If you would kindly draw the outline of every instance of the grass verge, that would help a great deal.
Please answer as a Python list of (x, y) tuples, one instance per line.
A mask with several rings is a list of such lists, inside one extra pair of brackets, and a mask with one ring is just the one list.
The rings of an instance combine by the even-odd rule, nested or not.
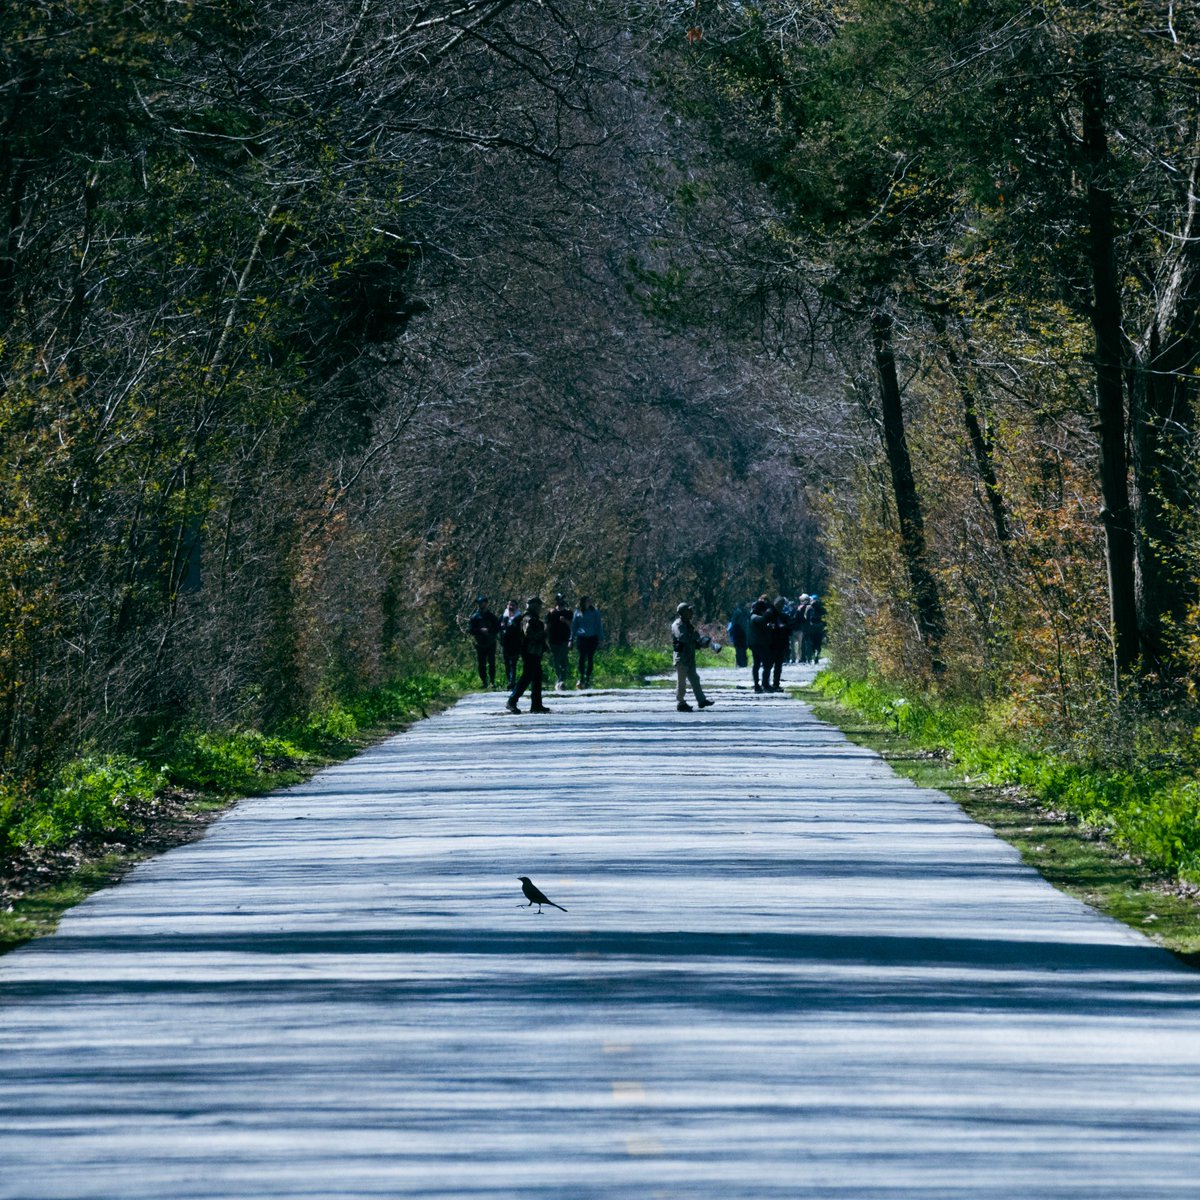
[(817, 686), (789, 689), (812, 707), (817, 716), (841, 729), (855, 743), (875, 750), (899, 773), (921, 785), (945, 792), (974, 820), (986, 825), (1020, 852), (1022, 859), (1053, 885), (1151, 938), (1192, 967), (1200, 967), (1200, 888), (1153, 866), (1112, 841), (1109, 830), (1016, 783), (995, 783), (972, 772), (952, 752), (947, 734), (955, 729), (961, 746), (963, 713), (941, 716), (941, 737), (928, 733), (919, 739), (904, 730), (904, 717), (896, 718), (895, 698), (877, 690), (872, 696), (868, 684), (845, 690), (828, 677)]
[(348, 700), (330, 699), (268, 735), (256, 730), (179, 730), (149, 747), (143, 755), (89, 754), (68, 763), (37, 790), (0, 792), (0, 954), (53, 931), (62, 913), (98, 889), (113, 884), (141, 860), (196, 839), (217, 816), (241, 798), (289, 786), (446, 706), (472, 686), (471, 676), (464, 672), (451, 675), (413, 675)]

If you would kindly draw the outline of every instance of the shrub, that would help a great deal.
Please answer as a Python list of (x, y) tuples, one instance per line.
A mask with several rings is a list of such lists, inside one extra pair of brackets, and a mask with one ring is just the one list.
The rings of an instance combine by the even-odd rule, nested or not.
[(163, 773), (138, 760), (120, 755), (76, 759), (61, 768), (48, 786), (40, 790), (16, 826), (15, 836), (18, 843), (52, 847), (78, 840), (96, 840), (137, 831), (126, 810), (130, 801), (150, 801), (164, 784)]
[(228, 793), (256, 789), (268, 771), (284, 766), (302, 763), (307, 757), (302, 750), (283, 738), (267, 736), (256, 731), (218, 733), (190, 731), (180, 735), (165, 752), (166, 771), (173, 783), (201, 790)]

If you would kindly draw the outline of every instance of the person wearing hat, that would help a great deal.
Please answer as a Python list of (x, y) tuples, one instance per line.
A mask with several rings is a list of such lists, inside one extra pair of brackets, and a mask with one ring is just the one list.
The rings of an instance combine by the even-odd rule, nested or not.
[(684, 712), (695, 711), (686, 699), (686, 687), (690, 684), (699, 709), (710, 707), (715, 703), (705, 697), (696, 668), (696, 652), (698, 648), (712, 645), (711, 639), (698, 631), (692, 623), (693, 609), (688, 603), (680, 603), (677, 607), (677, 616), (671, 627), (673, 656), (677, 677), (677, 711)]
[(528, 685), (530, 692), (531, 707), (529, 711), (533, 713), (547, 713), (551, 711), (542, 704), (542, 691), (543, 675), (542, 658), (546, 650), (546, 627), (541, 618), (542, 601), (536, 596), (528, 599), (523, 631), (522, 660), (521, 674), (508, 698), (505, 710), (515, 714), (521, 712), (517, 703)]
[(566, 603), (564, 595), (560, 593), (555, 595), (555, 606), (547, 613), (545, 622), (548, 645), (556, 678), (555, 690), (561, 692), (565, 690), (569, 671), (569, 649), (571, 638), (572, 610)]
[(489, 689), (495, 686), (497, 640), (499, 636), (501, 627), (500, 618), (491, 610), (487, 596), (479, 595), (476, 601), (476, 608), (469, 618), (468, 631), (475, 643), (477, 666), (482, 686)]

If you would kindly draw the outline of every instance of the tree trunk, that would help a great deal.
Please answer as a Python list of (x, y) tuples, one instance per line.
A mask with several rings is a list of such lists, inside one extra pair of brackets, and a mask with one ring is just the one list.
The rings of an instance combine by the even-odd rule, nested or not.
[(1118, 276), (1113, 198), (1106, 177), (1110, 164), (1105, 123), (1105, 92), (1103, 76), (1095, 69), (1082, 83), (1083, 146), (1088, 165), (1087, 198), (1089, 225), (1088, 247), (1093, 283), (1093, 302), (1090, 313), (1095, 340), (1096, 429), (1099, 440), (1099, 467), (1115, 669), (1118, 676), (1132, 668), (1139, 660), (1140, 648), (1135, 585), (1135, 540), (1129, 492), (1122, 354), (1122, 311)]
[(1170, 514), (1190, 512), (1193, 502), (1185, 473), (1188, 450), (1196, 438), (1196, 369), (1200, 359), (1200, 243), (1198, 237), (1200, 162), (1194, 160), (1185, 215), (1178, 238), (1178, 252), (1157, 292), (1159, 297), (1130, 392), (1132, 499), (1137, 525), (1137, 601), (1142, 648), (1150, 664), (1170, 671), (1168, 639), (1170, 626), (1181, 627), (1196, 596), (1187, 574), (1174, 558), (1178, 535)]
[(949, 337), (947, 321), (943, 310), (932, 313), (933, 324), (960, 395), (964, 423), (979, 478), (983, 486), (1001, 554), (1007, 559), (1010, 536), (1003, 497), (995, 471), (992, 439), (980, 420), (978, 399), (962, 376), (960, 358)]
[(941, 644), (945, 635), (945, 618), (937, 583), (928, 565), (922, 508), (916, 486), (904, 426), (902, 402), (892, 342), (893, 319), (885, 310), (878, 308), (871, 314), (875, 360), (880, 383), (883, 443), (888, 462), (901, 535), (901, 549), (912, 590), (915, 620), (935, 673), (945, 670), (941, 655)]

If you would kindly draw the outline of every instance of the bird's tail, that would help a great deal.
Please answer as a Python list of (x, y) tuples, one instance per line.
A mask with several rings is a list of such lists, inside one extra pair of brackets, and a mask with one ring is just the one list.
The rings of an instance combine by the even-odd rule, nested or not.
[(546, 901), (554, 907), (559, 909), (562, 911), (567, 912), (568, 910), (552, 901)]

